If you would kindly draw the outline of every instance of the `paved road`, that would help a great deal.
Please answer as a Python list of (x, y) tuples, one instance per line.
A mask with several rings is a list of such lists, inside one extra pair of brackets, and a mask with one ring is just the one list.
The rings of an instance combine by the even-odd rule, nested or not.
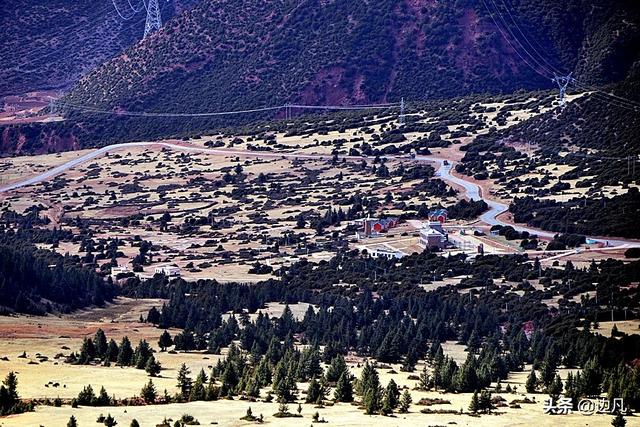
[[(263, 151), (228, 150), (204, 148), (167, 142), (134, 142), (109, 145), (80, 156), (50, 170), (30, 178), (1, 187), (0, 193), (14, 190), (46, 181), (64, 172), (90, 160), (103, 155), (109, 152), (127, 148), (156, 146), (183, 151), (219, 155), (264, 158), (289, 158), (326, 160), (331, 159), (332, 155), (312, 154), (278, 153)], [(480, 220), (489, 225), (510, 225), (519, 231), (525, 231), (543, 237), (552, 238), (556, 233), (541, 230), (525, 226), (508, 224), (497, 218), (498, 215), (508, 210), (508, 205), (484, 198), (481, 194), (479, 185), (454, 176), (450, 173), (453, 166), (452, 162), (445, 163), (445, 159), (429, 156), (417, 156), (414, 160), (424, 162), (432, 162), (438, 164), (437, 174), (444, 180), (464, 188), (467, 198), (478, 200), (483, 200), (489, 205), (489, 210), (480, 216)], [(594, 240), (613, 246), (640, 247), (640, 242), (618, 239), (608, 239), (593, 237)], [(339, 156), (343, 159), (358, 161), (366, 158), (358, 156)], [(390, 159), (407, 159), (407, 157), (395, 156), (385, 156)]]
[[(511, 226), (516, 230), (521, 232), (526, 231), (541, 237), (549, 238), (553, 238), (556, 233), (525, 226), (511, 224), (500, 220), (497, 216), (508, 210), (508, 205), (483, 197), (479, 186), (472, 182), (454, 176), (450, 173), (453, 166), (452, 162), (448, 161), (448, 164), (444, 165), (445, 159), (437, 158), (430, 156), (421, 156), (418, 160), (428, 161), (432, 161), (438, 164), (437, 174), (442, 179), (457, 185), (463, 187), (468, 198), (476, 200), (484, 200), (489, 207), (489, 210), (481, 215), (479, 219), (483, 222), (492, 226), (494, 225)], [(587, 236), (589, 238), (607, 245), (613, 246), (640, 247), (640, 242), (622, 239), (593, 237)]]

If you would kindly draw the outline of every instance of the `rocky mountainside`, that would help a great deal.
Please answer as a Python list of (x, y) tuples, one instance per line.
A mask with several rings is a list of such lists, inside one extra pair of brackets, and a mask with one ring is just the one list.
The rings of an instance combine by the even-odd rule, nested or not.
[[(50, 0), (44, 1), (14, 0), (0, 3), (0, 25), (2, 32), (0, 79), (0, 96), (44, 89), (65, 89), (70, 87), (86, 72), (139, 41), (144, 31), (145, 13), (142, 0), (130, 0), (131, 4), (138, 12), (134, 14), (128, 0), (113, 0), (125, 19), (120, 18), (111, 0), (93, 1)], [(194, 5), (198, 0), (162, 0), (161, 5), (163, 19), (168, 20)]]
[[(573, 73), (583, 85), (602, 86), (629, 77), (634, 62), (640, 61), (640, 4), (631, 0), (567, 0), (561, 4), (550, 0), (367, 0), (356, 2), (344, 0), (233, 0), (200, 0), (196, 6), (167, 23), (160, 32), (132, 46), (86, 75), (60, 102), (110, 111), (189, 112), (217, 111), (294, 103), (317, 104), (348, 104), (405, 100), (412, 102), (479, 94), (511, 93), (518, 90), (554, 89), (553, 72)], [(0, 154), (37, 153), (127, 141), (201, 135), (209, 130), (274, 117), (271, 112), (239, 117), (140, 117), (91, 113), (68, 108), (65, 122), (0, 127)], [(597, 110), (609, 111), (610, 105), (595, 97), (589, 108), (589, 126), (596, 129), (606, 116)], [(629, 139), (637, 122), (625, 121), (632, 129), (617, 134), (610, 125), (601, 127), (618, 138)], [(514, 139), (532, 135), (540, 125), (523, 123)], [(631, 96), (624, 85), (612, 86), (620, 97)], [(574, 120), (563, 120), (571, 114), (562, 114), (563, 126), (570, 131)], [(559, 129), (555, 122), (543, 134), (551, 135)], [(572, 106), (566, 112), (578, 111)]]
[(623, 78), (634, 60), (639, 57), (640, 7), (632, 0), (568, 0), (561, 3), (549, 0), (367, 0), (354, 2), (350, 0), (221, 0), (202, 2), (192, 10), (167, 24), (163, 30), (144, 42), (136, 44), (84, 77), (65, 100), (76, 104), (147, 111), (208, 111), (269, 105), (286, 102), (337, 104), (425, 99), (450, 97), (474, 93), (499, 93), (551, 87), (552, 70), (573, 71), (583, 82), (600, 83)]

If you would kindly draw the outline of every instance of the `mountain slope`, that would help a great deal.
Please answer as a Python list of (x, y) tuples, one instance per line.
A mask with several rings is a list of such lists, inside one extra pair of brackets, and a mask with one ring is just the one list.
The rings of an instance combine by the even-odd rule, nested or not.
[[(514, 0), (507, 3), (491, 0), (385, 0), (356, 2), (344, 0), (269, 0), (258, 4), (248, 0), (204, 1), (191, 11), (171, 22), (159, 33), (143, 43), (137, 44), (84, 77), (65, 100), (72, 103), (129, 110), (166, 111), (208, 111), (294, 102), (326, 104), (395, 101), (403, 97), (413, 100), (449, 97), (480, 92), (500, 93), (523, 89), (551, 87), (552, 72), (544, 69), (575, 70), (583, 81), (599, 83), (623, 77), (638, 54), (634, 47), (639, 40), (640, 8), (629, 0), (611, 3), (604, 0), (570, 0), (560, 5), (550, 1)], [(549, 64), (537, 64), (527, 57), (519, 43), (528, 49), (543, 52)], [(506, 41), (503, 32), (512, 40)]]
[[(3, 63), (0, 69), (0, 95), (17, 94), (35, 90), (69, 88), (86, 72), (140, 40), (144, 29), (145, 15), (141, 0), (130, 2), (139, 12), (135, 15), (126, 0), (113, 0), (126, 20), (120, 18), (110, 0), (95, 2), (89, 1), (51, 0), (37, 2), (26, 0), (15, 0), (0, 3), (0, 24), (3, 34), (3, 41), (0, 47), (0, 57)], [(161, 2), (163, 20), (167, 20), (195, 4), (198, 0), (172, 0)]]

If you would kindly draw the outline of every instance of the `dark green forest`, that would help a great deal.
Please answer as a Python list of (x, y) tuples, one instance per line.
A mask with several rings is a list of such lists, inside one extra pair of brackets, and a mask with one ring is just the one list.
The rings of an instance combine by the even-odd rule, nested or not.
[(16, 232), (9, 230), (0, 233), (0, 312), (5, 314), (13, 311), (40, 315), (50, 312), (66, 312), (92, 305), (100, 306), (114, 297), (117, 291), (111, 282), (98, 275), (90, 268), (84, 267), (82, 260), (78, 257), (63, 256), (52, 251), (36, 248), (33, 241), (53, 243), (63, 238), (69, 237), (68, 233), (31, 230)]
[[(636, 388), (638, 372), (624, 366), (640, 355), (639, 335), (608, 337), (596, 334), (599, 320), (637, 316), (638, 294), (626, 286), (640, 278), (640, 264), (609, 260), (585, 269), (577, 269), (569, 263), (565, 268), (539, 269), (537, 261), (527, 262), (526, 256), (480, 256), (473, 260), (465, 260), (464, 256), (439, 257), (427, 252), (405, 258), (398, 263), (375, 259), (345, 251), (330, 261), (317, 264), (302, 261), (278, 272), (281, 278), (250, 286), (201, 281), (190, 283), (178, 279), (170, 283), (160, 277), (145, 281), (132, 278), (122, 291), (132, 297), (169, 297), (167, 305), (149, 312), (148, 320), (163, 328), (178, 326), (186, 330), (172, 338), (177, 350), (200, 349), (215, 353), (239, 339), (241, 348), (250, 354), (254, 369), (281, 369), (290, 376), (287, 385), (315, 376), (294, 366), (308, 366), (308, 360), (321, 359), (328, 363), (348, 351), (375, 358), (379, 363), (402, 363), (403, 370), (412, 371), (418, 359), (428, 358), (436, 369), (430, 387), (450, 391), (473, 391), (523, 368), (524, 363), (532, 363), (543, 377), (535, 387), (545, 391), (553, 383), (556, 369), (561, 365), (580, 368), (589, 382), (579, 381), (574, 398), (608, 391), (611, 396), (623, 396), (636, 408), (640, 403)], [(247, 316), (271, 301), (291, 304), (304, 301), (313, 304), (301, 321), (296, 321), (289, 310), (276, 320), (260, 315), (252, 323)], [(227, 382), (222, 396), (249, 392), (252, 383), (239, 380), (245, 375), (255, 379), (256, 373), (244, 363), (240, 368), (234, 361), (233, 381)], [(454, 340), (466, 344), (470, 357), (461, 367), (443, 355), (439, 344), (446, 340)], [(469, 294), (460, 294), (452, 284), (430, 292), (423, 291), (418, 284), (464, 274), (469, 275), (456, 288), (472, 288)], [(577, 304), (571, 298), (588, 290), (598, 292), (599, 304), (591, 297)], [(285, 400), (292, 399), (293, 388), (284, 385), (277, 396)], [(543, 300), (562, 294), (558, 308), (549, 307)], [(545, 290), (535, 290), (527, 281), (540, 278)], [(291, 346), (298, 341), (312, 346), (302, 353)], [(619, 375), (635, 379), (618, 388)], [(236, 315), (228, 320), (222, 320), (221, 314), (231, 311)], [(352, 283), (346, 287), (334, 287), (334, 283)], [(514, 290), (524, 290), (524, 296), (519, 297)], [(228, 369), (223, 364), (216, 376)], [(511, 283), (502, 287), (503, 279)]]

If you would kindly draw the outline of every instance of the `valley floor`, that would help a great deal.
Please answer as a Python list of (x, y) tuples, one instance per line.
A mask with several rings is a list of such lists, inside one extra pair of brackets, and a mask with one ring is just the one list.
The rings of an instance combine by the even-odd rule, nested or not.
[[(390, 416), (368, 416), (356, 405), (341, 403), (317, 409), (313, 404), (302, 403), (302, 418), (279, 419), (272, 416), (278, 409), (278, 403), (252, 402), (240, 399), (160, 405), (118, 407), (81, 407), (75, 409), (66, 404), (59, 408), (51, 406), (40, 406), (33, 412), (0, 418), (0, 426), (13, 427), (43, 426), (48, 427), (64, 427), (71, 415), (76, 417), (80, 426), (95, 425), (96, 418), (101, 414), (114, 416), (120, 426), (128, 426), (132, 419), (137, 419), (142, 426), (153, 426), (167, 419), (177, 420), (184, 414), (193, 415), (203, 425), (242, 426), (256, 424), (240, 420), (250, 406), (254, 415), (264, 414), (266, 424), (276, 426), (296, 426), (310, 424), (312, 415), (317, 411), (330, 425), (357, 426), (375, 424), (381, 426), (419, 426), (452, 425), (481, 427), (498, 426), (556, 426), (560, 423), (567, 426), (610, 426), (611, 416), (574, 414), (553, 416), (544, 414), (544, 401), (547, 395), (524, 393), (524, 385), (530, 366), (523, 372), (513, 373), (502, 384), (503, 391), (493, 393), (503, 397), (507, 402), (528, 397), (537, 403), (522, 404), (520, 409), (499, 406), (494, 414), (475, 416), (467, 414), (471, 393), (450, 393), (416, 391), (417, 380), (408, 379), (410, 373), (400, 372), (400, 365), (392, 365), (390, 369), (379, 369), (381, 383), (386, 384), (392, 377), (399, 386), (408, 388), (413, 398), (410, 413)], [(179, 365), (185, 362), (194, 375), (202, 368), (207, 373), (221, 356), (199, 352), (179, 353), (159, 352), (156, 343), (160, 330), (147, 324), (138, 322), (138, 317), (152, 306), (158, 306), (163, 300), (133, 300), (119, 297), (116, 303), (104, 308), (85, 310), (71, 315), (38, 317), (26, 316), (0, 317), (0, 359), (0, 373), (3, 377), (10, 371), (16, 371), (19, 380), (18, 391), (23, 399), (42, 398), (72, 399), (89, 383), (96, 391), (103, 385), (110, 395), (120, 398), (135, 397), (149, 378), (144, 371), (131, 368), (92, 366), (81, 366), (65, 364), (59, 354), (67, 355), (79, 348), (83, 337), (91, 337), (98, 328), (102, 328), (108, 337), (118, 340), (127, 334), (134, 345), (141, 339), (147, 339), (157, 351), (155, 355), (165, 368), (154, 382), (161, 393), (165, 389), (171, 394), (176, 392), (176, 376)], [(459, 361), (466, 357), (463, 345), (451, 342), (442, 344), (446, 353)], [(417, 404), (421, 398), (443, 398), (451, 403), (426, 406)], [(466, 414), (421, 414), (423, 408), (462, 411)], [(348, 363), (352, 373), (358, 376), (361, 370), (357, 358), (349, 358)], [(630, 332), (637, 331), (640, 322), (632, 321), (618, 326)], [(271, 305), (267, 313), (277, 316), (282, 309)], [(612, 325), (601, 324), (602, 334), (608, 334)], [(507, 385), (518, 388), (516, 393), (503, 392)], [(300, 317), (306, 307), (292, 307)], [(295, 412), (298, 403), (289, 403), (290, 412)], [(298, 383), (299, 391), (306, 390), (307, 384)], [(299, 402), (304, 402), (304, 392), (298, 394)], [(569, 371), (562, 369), (558, 371), (564, 378)], [(261, 397), (266, 396), (267, 388), (261, 391)], [(415, 376), (423, 368), (419, 363)], [(633, 425), (634, 418), (630, 417), (628, 425)], [(26, 358), (20, 358), (21, 353), (26, 351)]]

